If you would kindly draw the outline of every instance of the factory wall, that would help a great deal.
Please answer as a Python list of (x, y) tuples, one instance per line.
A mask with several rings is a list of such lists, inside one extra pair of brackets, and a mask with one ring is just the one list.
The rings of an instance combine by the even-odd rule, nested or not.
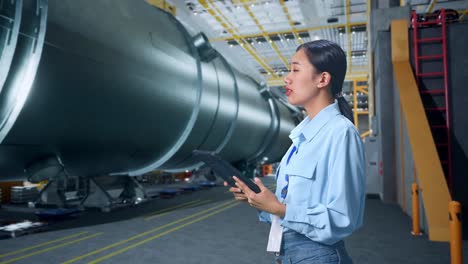
[(378, 159), (381, 173), (380, 176), (381, 187), (380, 196), (383, 201), (397, 203), (395, 173), (395, 147), (394, 142), (395, 136), (393, 127), (395, 122), (393, 107), (393, 88), (394, 84), (391, 59), (390, 33), (389, 28), (391, 20), (396, 19), (409, 17), (409, 7), (398, 8), (373, 9), (371, 19), (371, 44), (374, 61), (373, 63), (374, 67), (375, 113), (377, 125), (375, 133), (379, 148)]
[[(377, 129), (376, 133), (379, 147), (379, 159), (382, 163), (382, 183), (381, 198), (386, 202), (394, 202), (399, 204), (404, 212), (411, 216), (411, 184), (418, 181), (414, 170), (412, 153), (405, 125), (405, 119), (401, 120), (399, 96), (393, 74), (391, 58), (391, 40), (389, 26), (391, 20), (404, 18), (409, 20), (409, 7), (402, 8), (391, 8), (383, 10), (373, 10), (372, 18), (373, 20), (371, 41), (374, 60), (374, 76)], [(447, 38), (448, 48), (449, 96), (451, 116), (450, 121), (452, 125), (452, 160), (454, 184), (452, 198), (462, 203), (463, 211), (468, 210), (468, 180), (465, 174), (468, 169), (468, 161), (467, 157), (468, 149), (468, 120), (465, 115), (468, 102), (468, 90), (466, 86), (468, 79), (468, 59), (465, 54), (467, 39), (468, 23), (448, 24)], [(421, 224), (422, 229), (428, 228), (424, 214), (424, 206), (420, 198)], [(436, 63), (424, 65), (425, 72), (437, 71)], [(443, 106), (444, 101), (437, 98), (432, 101), (434, 106)], [(435, 86), (440, 85), (435, 80), (425, 81), (425, 86)], [(468, 230), (464, 227), (464, 237), (467, 238)], [(434, 54), (440, 48), (434, 46)], [(462, 225), (467, 226), (467, 219)], [(435, 34), (427, 30), (428, 34)], [(409, 43), (411, 50), (413, 43)], [(408, 39), (412, 40), (412, 34)]]
[[(468, 212), (468, 119), (466, 115), (468, 108), (468, 57), (466, 53), (468, 38), (467, 34), (468, 30), (468, 23), (454, 24), (449, 26), (448, 35), (448, 40), (449, 46), (448, 50), (449, 58), (449, 81), (451, 104), (452, 142), (453, 171), (454, 179), (454, 187), (452, 195), (454, 199), (459, 201), (462, 205), (462, 212)], [(468, 238), (468, 218), (464, 217), (463, 222), (464, 238)]]

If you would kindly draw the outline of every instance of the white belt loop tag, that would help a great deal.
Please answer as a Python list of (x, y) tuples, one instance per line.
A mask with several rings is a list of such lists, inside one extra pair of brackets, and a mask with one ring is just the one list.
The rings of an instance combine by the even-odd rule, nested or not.
[(271, 215), (272, 221), (271, 228), (270, 230), (267, 248), (267, 252), (272, 252), (279, 253), (280, 251), (283, 232), (283, 227), (279, 224), (279, 220), (280, 221), (278, 216), (273, 214)]

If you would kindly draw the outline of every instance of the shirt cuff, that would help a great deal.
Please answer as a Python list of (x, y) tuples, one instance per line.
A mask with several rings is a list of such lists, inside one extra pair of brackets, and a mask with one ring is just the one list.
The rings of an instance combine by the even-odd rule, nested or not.
[(269, 223), (271, 223), (271, 217), (270, 213), (265, 212), (260, 210), (258, 210), (259, 221)]
[(321, 229), (325, 228), (326, 224), (324, 223), (326, 219), (322, 219), (327, 217), (327, 209), (324, 205), (320, 204), (316, 206), (309, 208), (304, 208), (304, 206), (287, 204), (286, 207), (285, 216), (280, 224), (287, 227), (287, 222), (296, 223), (302, 223), (310, 225), (316, 228)]

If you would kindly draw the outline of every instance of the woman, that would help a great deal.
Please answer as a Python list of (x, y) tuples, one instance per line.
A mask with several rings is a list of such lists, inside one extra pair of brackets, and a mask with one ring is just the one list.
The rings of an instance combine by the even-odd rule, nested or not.
[(276, 263), (352, 263), (345, 249), (343, 239), (351, 234), (362, 225), (365, 200), (365, 155), (363, 145), (358, 132), (354, 127), (351, 108), (342, 96), (342, 88), (346, 72), (346, 56), (342, 49), (335, 43), (325, 40), (319, 40), (300, 45), (292, 59), (290, 73), (284, 78), (286, 93), (290, 104), (303, 106), (308, 115), (290, 134), (292, 145), (283, 158), (277, 171), (277, 187), (275, 195), (267, 189), (257, 177), (255, 181), (262, 191), (256, 194), (235, 176), (237, 188), (229, 188), (237, 200), (246, 201), (253, 207), (260, 210), (260, 219), (272, 223), (267, 251), (276, 252)]

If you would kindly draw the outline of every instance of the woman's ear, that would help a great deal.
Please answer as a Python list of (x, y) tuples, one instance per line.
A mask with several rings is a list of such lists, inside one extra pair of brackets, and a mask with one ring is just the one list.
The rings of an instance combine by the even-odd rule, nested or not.
[(322, 88), (326, 87), (330, 84), (331, 80), (331, 76), (330, 73), (326, 72), (321, 72), (320, 75), (319, 79), (318, 88)]

